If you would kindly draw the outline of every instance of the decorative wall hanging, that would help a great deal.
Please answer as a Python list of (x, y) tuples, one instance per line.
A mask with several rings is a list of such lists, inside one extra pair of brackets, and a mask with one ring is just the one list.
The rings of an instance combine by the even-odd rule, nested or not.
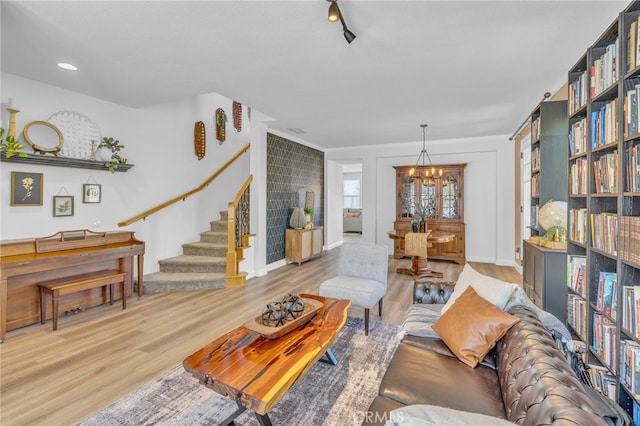
[(101, 203), (101, 185), (96, 183), (90, 183), (86, 184), (83, 184), (83, 203)]
[(17, 172), (11, 172), (11, 206), (42, 206), (43, 202), (43, 173)]
[(25, 140), (32, 148), (35, 153), (44, 154), (51, 153), (57, 156), (64, 144), (64, 137), (60, 130), (52, 123), (45, 121), (31, 121), (24, 126), (23, 131), (23, 135)]
[(194, 133), (194, 146), (195, 154), (199, 160), (205, 157), (206, 149), (206, 135), (205, 124), (201, 121), (195, 122)]
[(222, 108), (218, 108), (215, 113), (216, 133), (216, 137), (220, 144), (225, 141), (226, 137), (226, 132), (225, 130), (227, 118), (225, 113)]
[(61, 196), (53, 196), (53, 217), (74, 216), (74, 197), (69, 195), (65, 195)]
[(241, 132), (242, 128), (242, 106), (239, 102), (233, 101), (233, 117), (234, 127), (237, 132)]
[(58, 128), (62, 134), (64, 139), (64, 143), (58, 155), (65, 157), (94, 160), (94, 154), (98, 145), (102, 140), (101, 132), (97, 125), (84, 115), (73, 111), (59, 111), (50, 116), (47, 120)]

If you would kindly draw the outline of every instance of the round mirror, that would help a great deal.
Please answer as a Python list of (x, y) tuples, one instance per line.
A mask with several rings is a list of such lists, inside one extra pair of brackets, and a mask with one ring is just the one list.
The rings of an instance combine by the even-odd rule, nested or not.
[(24, 140), (33, 148), (34, 152), (42, 154), (49, 153), (57, 154), (62, 148), (64, 141), (63, 135), (57, 127), (51, 123), (44, 121), (33, 121), (26, 124), (23, 130)]

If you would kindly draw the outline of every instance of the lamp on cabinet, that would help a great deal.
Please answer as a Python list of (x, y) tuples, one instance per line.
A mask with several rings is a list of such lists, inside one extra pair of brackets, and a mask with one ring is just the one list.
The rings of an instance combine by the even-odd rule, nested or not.
[[(441, 169), (436, 170), (432, 163), (429, 155), (426, 149), (426, 127), (428, 127), (428, 124), (421, 124), (420, 127), (422, 128), (423, 136), (423, 140), (422, 149), (419, 155), (415, 166), (409, 170), (409, 175), (411, 178), (434, 179), (440, 179), (443, 174), (443, 170)], [(421, 168), (423, 170), (423, 174), (419, 173)], [(428, 165), (425, 163), (428, 159)], [(430, 170), (428, 166), (431, 166)]]

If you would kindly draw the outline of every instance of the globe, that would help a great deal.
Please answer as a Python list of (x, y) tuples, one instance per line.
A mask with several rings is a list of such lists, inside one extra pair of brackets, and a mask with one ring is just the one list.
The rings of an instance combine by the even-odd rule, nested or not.
[(567, 223), (567, 203), (563, 201), (549, 201), (541, 207), (538, 213), (538, 221), (541, 227), (546, 230), (553, 226), (559, 226), (566, 229)]

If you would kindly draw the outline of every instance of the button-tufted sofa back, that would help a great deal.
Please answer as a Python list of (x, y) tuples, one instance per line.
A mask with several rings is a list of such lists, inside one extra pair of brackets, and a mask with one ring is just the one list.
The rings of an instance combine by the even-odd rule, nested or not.
[(498, 343), (496, 354), (496, 363), (507, 419), (517, 424), (530, 425), (607, 425), (598, 414), (595, 407), (560, 350), (535, 314), (523, 306), (514, 306), (508, 313), (520, 317), (521, 321), (514, 325)]

